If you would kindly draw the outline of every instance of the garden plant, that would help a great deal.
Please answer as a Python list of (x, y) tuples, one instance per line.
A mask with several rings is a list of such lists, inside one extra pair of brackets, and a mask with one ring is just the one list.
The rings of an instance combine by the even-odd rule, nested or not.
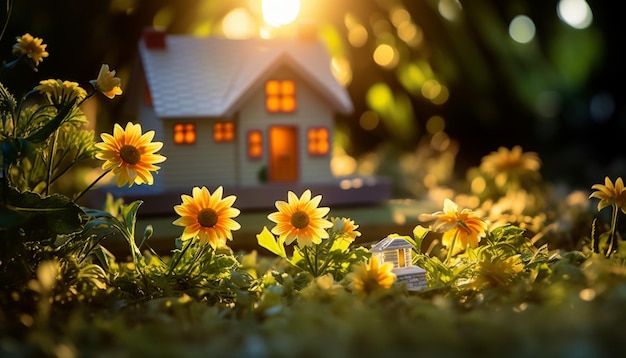
[[(221, 188), (193, 187), (171, 211), (178, 216), (173, 222), (181, 231), (169, 253), (158, 252), (151, 247), (153, 227), (135, 227), (142, 201), (126, 203), (109, 197), (100, 209), (78, 205), (79, 199), (104, 178), (114, 176), (117, 186), (152, 185), (164, 156), (158, 153), (163, 144), (154, 140), (155, 133), (133, 123), (115, 124), (112, 132), (96, 136), (79, 106), (100, 93), (110, 99), (122, 94), (120, 78), (105, 63), (87, 91), (74, 82), (55, 79), (41, 80), (31, 91), (16, 98), (1, 81), (6, 70), (23, 70), (25, 64), (35, 71), (49, 54), (42, 39), (26, 34), (17, 38), (13, 51), (15, 57), (0, 68), (0, 140), (2, 164), (0, 190), (0, 355), (9, 357), (36, 356), (76, 357), (81, 356), (271, 357), (478, 356), (541, 357), (570, 356), (612, 356), (625, 352), (626, 288), (626, 247), (620, 233), (619, 218), (626, 210), (626, 191), (621, 177), (593, 185), (590, 192), (573, 191), (562, 195), (540, 177), (541, 161), (537, 153), (523, 151), (522, 147), (502, 148), (485, 156), (480, 164), (468, 171), (467, 180), (443, 192), (442, 210), (423, 214), (411, 235), (388, 234), (405, 238), (413, 247), (413, 264), (426, 270), (428, 287), (416, 292), (397, 282), (390, 263), (375, 259), (360, 238), (359, 224), (347, 217), (335, 217), (320, 196), (308, 190), (276, 198), (275, 211), (268, 213), (269, 226), (257, 228), (258, 251), (238, 252), (228, 247), (240, 228), (236, 198)], [(87, 161), (99, 161), (102, 173), (92, 183), (69, 194), (56, 189), (59, 181), (72, 175), (72, 168)], [(130, 256), (117, 258), (106, 247), (112, 237), (124, 237)]]

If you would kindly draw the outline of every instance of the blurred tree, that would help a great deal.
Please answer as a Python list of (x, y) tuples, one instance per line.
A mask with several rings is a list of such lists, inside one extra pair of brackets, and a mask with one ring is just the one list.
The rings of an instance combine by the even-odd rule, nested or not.
[[(481, 157), (500, 146), (522, 145), (524, 150), (537, 150), (543, 159), (547, 179), (558, 179), (585, 186), (601, 177), (624, 169), (624, 152), (618, 145), (626, 127), (624, 107), (622, 55), (618, 47), (620, 32), (618, 14), (603, 0), (588, 0), (594, 22), (587, 28), (575, 29), (557, 17), (557, 1), (429, 0), (410, 1), (392, 0), (302, 0), (299, 20), (315, 24), (332, 53), (355, 104), (355, 114), (340, 120), (340, 144), (350, 155), (359, 156), (384, 144), (396, 154), (410, 151), (440, 131), (461, 142), (456, 171), (461, 175), (468, 167), (478, 165)], [(85, 87), (97, 73), (100, 63), (109, 63), (123, 79), (129, 78), (137, 42), (144, 27), (155, 25), (166, 27), (170, 33), (223, 36), (222, 21), (234, 8), (245, 8), (260, 27), (260, 1), (174, 0), (70, 0), (59, 2), (40, 0), (22, 0), (12, 3), (12, 13), (0, 44), (3, 58), (8, 59), (15, 37), (27, 32), (44, 39), (50, 53), (36, 74), (22, 71), (5, 80), (10, 89), (19, 94), (42, 78), (61, 78), (75, 80)], [(524, 15), (526, 29), (535, 31), (529, 41), (521, 43), (513, 40), (511, 27), (518, 15)], [(103, 105), (111, 118), (117, 119), (123, 98)]]

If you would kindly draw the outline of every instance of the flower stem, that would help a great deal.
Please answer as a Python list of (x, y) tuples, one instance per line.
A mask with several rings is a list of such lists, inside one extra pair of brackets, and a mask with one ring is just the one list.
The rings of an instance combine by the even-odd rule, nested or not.
[(73, 201), (76, 202), (99, 181), (112, 170), (110, 168), (109, 170), (105, 171), (88, 186), (76, 196), (74, 197)]
[(446, 258), (444, 262), (444, 264), (448, 264), (451, 259), (453, 251), (455, 247), (458, 235), (458, 230), (456, 230), (453, 238), (452, 243), (449, 249), (448, 250)]
[(617, 204), (613, 204), (612, 209), (614, 210), (612, 211), (611, 230), (609, 240), (610, 240), (609, 245), (609, 247), (606, 253), (606, 257), (609, 257), (613, 250), (613, 246), (617, 251), (617, 246), (615, 242), (616, 240), (615, 233), (617, 221), (617, 218), (619, 210)]
[(176, 267), (182, 258), (184, 254), (189, 248), (190, 247), (192, 242), (193, 242), (193, 239), (189, 239), (187, 243), (183, 248), (179, 255), (176, 257), (176, 261), (174, 263), (170, 268), (168, 272), (167, 276), (170, 276), (173, 272)]
[(52, 175), (52, 173), (54, 169), (53, 165), (54, 160), (54, 156), (56, 149), (56, 144), (58, 137), (58, 128), (54, 133), (51, 144), (50, 149), (47, 174), (46, 181), (45, 196), (49, 195)]
[(317, 277), (317, 273), (311, 261), (309, 254), (308, 246), (305, 245), (302, 249), (306, 263), (309, 268), (309, 272), (315, 277)]
[(99, 92), (94, 91), (90, 93), (77, 104), (76, 107), (78, 107), (88, 100), (89, 99), (98, 93)]
[(205, 253), (210, 245), (205, 244), (197, 251), (188, 267), (184, 274), (186, 276), (190, 274), (188, 273), (191, 273), (195, 267), (195, 266), (200, 264), (200, 259)]

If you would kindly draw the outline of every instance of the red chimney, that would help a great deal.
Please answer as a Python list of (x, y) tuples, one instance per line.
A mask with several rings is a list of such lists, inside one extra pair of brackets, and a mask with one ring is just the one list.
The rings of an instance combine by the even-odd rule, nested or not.
[(144, 29), (143, 34), (143, 40), (147, 49), (167, 49), (166, 42), (166, 33), (165, 29), (161, 28), (148, 27)]

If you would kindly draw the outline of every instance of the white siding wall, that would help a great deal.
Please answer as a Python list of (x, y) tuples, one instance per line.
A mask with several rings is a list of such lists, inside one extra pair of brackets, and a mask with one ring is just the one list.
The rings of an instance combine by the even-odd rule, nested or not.
[[(239, 115), (238, 135), (240, 139), (239, 160), (241, 179), (240, 184), (247, 186), (253, 186), (261, 184), (258, 180), (258, 173), (268, 165), (269, 148), (268, 143), (268, 128), (275, 125), (298, 126), (299, 164), (300, 168), (299, 181), (305, 183), (330, 182), (333, 178), (330, 168), (330, 153), (326, 156), (310, 156), (306, 151), (307, 137), (307, 128), (312, 127), (327, 127), (332, 141), (334, 126), (334, 114), (327, 102), (317, 95), (311, 87), (300, 79), (292, 70), (284, 67), (261, 81), (258, 88), (254, 93), (242, 106)], [(265, 109), (265, 83), (266, 79), (295, 79), (296, 88), (297, 112), (290, 114), (276, 114), (268, 113)], [(247, 155), (246, 146), (246, 135), (248, 131), (253, 129), (261, 130), (263, 134), (264, 153), (262, 159), (250, 160)]]
[[(215, 119), (195, 119), (171, 119), (163, 120), (163, 130), (164, 136), (163, 141), (164, 145), (161, 153), (168, 158), (162, 165), (162, 171), (164, 186), (168, 188), (178, 188), (191, 190), (192, 186), (206, 186), (211, 190), (220, 185), (231, 185), (235, 183), (235, 142), (217, 143), (213, 142), (213, 124)], [(188, 145), (177, 145), (173, 143), (173, 127), (175, 123), (184, 123), (191, 122), (196, 124), (196, 143)]]

